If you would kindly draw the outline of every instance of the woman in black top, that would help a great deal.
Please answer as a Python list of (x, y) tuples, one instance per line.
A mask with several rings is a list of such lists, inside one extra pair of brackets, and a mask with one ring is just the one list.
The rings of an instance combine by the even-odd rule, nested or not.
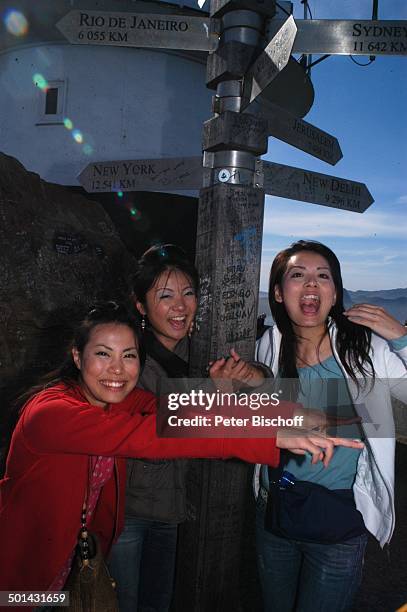
[[(163, 612), (169, 609), (173, 587), (178, 524), (186, 519), (185, 471), (186, 460), (164, 460), (150, 461), (129, 459), (127, 466), (126, 511), (125, 528), (113, 549), (110, 565), (112, 573), (117, 581), (121, 612), (134, 612), (138, 610), (155, 610)], [(140, 387), (160, 396), (161, 380), (188, 377), (189, 339), (197, 306), (198, 273), (182, 249), (172, 245), (161, 245), (149, 249), (141, 258), (133, 284), (136, 306), (142, 318), (143, 335), (147, 356), (145, 365), (139, 380)], [(169, 392), (168, 381), (165, 392)]]

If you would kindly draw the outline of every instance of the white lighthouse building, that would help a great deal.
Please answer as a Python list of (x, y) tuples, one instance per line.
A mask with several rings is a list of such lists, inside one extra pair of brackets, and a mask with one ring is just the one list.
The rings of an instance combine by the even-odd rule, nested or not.
[(127, 0), (51, 0), (21, 0), (2, 12), (2, 34), (0, 46), (0, 139), (2, 151), (17, 158), (27, 169), (37, 172), (44, 180), (70, 186), (79, 185), (77, 176), (89, 162), (115, 160), (200, 155), (202, 124), (210, 115), (210, 94), (205, 85), (206, 53), (121, 47), (110, 45), (71, 45), (57, 28), (56, 23), (72, 10), (169, 14), (173, 12), (200, 15), (200, 10), (195, 0), (166, 2), (147, 2)]

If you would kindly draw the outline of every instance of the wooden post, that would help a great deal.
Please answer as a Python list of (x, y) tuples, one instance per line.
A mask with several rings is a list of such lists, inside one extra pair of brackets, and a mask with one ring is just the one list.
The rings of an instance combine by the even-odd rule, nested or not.
[[(224, 29), (218, 51), (209, 55), (207, 80), (209, 86), (217, 89), (213, 104), (215, 116), (205, 123), (203, 140), (205, 175), (199, 201), (196, 262), (200, 275), (200, 290), (197, 326), (191, 349), (190, 375), (195, 378), (206, 376), (208, 361), (229, 353), (233, 346), (244, 359), (253, 359), (256, 331), (264, 203), (264, 191), (256, 187), (256, 158), (267, 151), (267, 123), (257, 116), (240, 113), (242, 79), (254, 56), (264, 21), (264, 12), (269, 15), (274, 13), (274, 1), (253, 2), (253, 10), (246, 10), (248, 2), (213, 0), (211, 14), (222, 19)], [(188, 500), (192, 519), (181, 526), (175, 610), (192, 612), (253, 610), (257, 592), (250, 593), (249, 583), (255, 583), (254, 532), (254, 501), (251, 495), (251, 468), (239, 461), (191, 461), (188, 486)], [(245, 594), (250, 599), (244, 607)]]

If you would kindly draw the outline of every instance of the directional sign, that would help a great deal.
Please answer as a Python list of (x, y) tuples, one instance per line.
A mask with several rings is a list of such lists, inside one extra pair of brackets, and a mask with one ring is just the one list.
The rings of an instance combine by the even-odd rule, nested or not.
[(338, 140), (333, 136), (307, 122), (303, 121), (284, 109), (274, 104), (264, 102), (259, 108), (261, 117), (267, 120), (268, 124), (268, 134), (277, 138), (299, 149), (334, 166), (343, 156)]
[(264, 183), (263, 188), (267, 194), (291, 199), (362, 213), (372, 204), (374, 200), (365, 184), (341, 178), (309, 171), (276, 163), (260, 161), (258, 166), (262, 166)]
[(119, 161), (95, 162), (89, 164), (78, 176), (79, 181), (87, 192), (110, 192), (146, 190), (158, 191), (199, 189), (202, 185), (202, 157), (188, 157), (182, 158), (150, 159)]
[[(293, 48), (293, 53), (309, 54), (382, 55), (407, 55), (407, 21), (367, 20), (297, 20), (298, 31)], [(272, 36), (280, 25), (272, 19), (269, 23), (268, 35)]]
[[(90, 163), (77, 178), (87, 192), (119, 192), (148, 190), (155, 191), (178, 190), (195, 190), (201, 188), (203, 181), (203, 168), (202, 157), (126, 160)], [(271, 195), (357, 212), (364, 212), (374, 201), (366, 186), (362, 183), (275, 163), (258, 160), (256, 177), (265, 192)]]
[(287, 65), (297, 30), (292, 14), (283, 24), (267, 46), (261, 53), (250, 68), (245, 77), (244, 82), (241, 109), (242, 110), (256, 98), (271, 82), (283, 69)]
[(219, 20), (202, 17), (174, 14), (166, 15), (156, 13), (152, 14), (125, 12), (109, 12), (73, 10), (63, 17), (56, 25), (69, 42), (75, 44), (88, 44), (139, 47), (181, 49), (189, 49), (207, 51), (211, 51), (216, 48), (218, 41), (218, 34), (214, 31), (218, 29)]

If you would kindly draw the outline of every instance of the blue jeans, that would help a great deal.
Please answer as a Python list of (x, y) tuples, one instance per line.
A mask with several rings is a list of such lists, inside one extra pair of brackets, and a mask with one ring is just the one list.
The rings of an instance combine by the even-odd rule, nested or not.
[(158, 522), (135, 518), (126, 518), (124, 530), (113, 547), (108, 562), (109, 569), (117, 584), (117, 589), (120, 612), (167, 612), (171, 603), (173, 590), (177, 537), (177, 525)]
[(256, 523), (257, 560), (263, 596), (264, 612), (343, 612), (351, 610), (354, 597), (361, 582), (364, 553), (367, 542), (367, 533), (338, 544), (321, 544), (296, 541), (276, 536), (264, 529), (264, 507), (258, 504)]

